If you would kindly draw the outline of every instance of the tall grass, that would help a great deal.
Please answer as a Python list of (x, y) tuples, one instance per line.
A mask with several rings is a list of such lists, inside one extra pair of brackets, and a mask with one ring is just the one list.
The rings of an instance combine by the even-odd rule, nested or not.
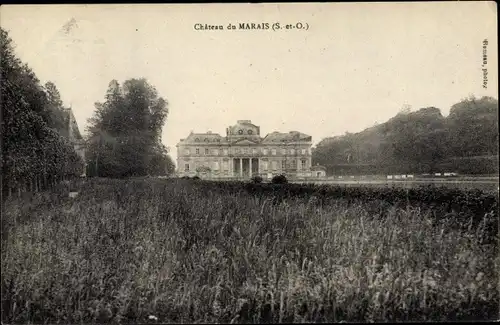
[[(260, 195), (231, 187), (227, 191), (210, 184), (183, 180), (128, 180), (92, 180), (80, 186), (80, 195), (74, 199), (67, 198), (64, 191), (38, 194), (30, 200), (13, 199), (5, 204), (3, 224), (8, 231), (2, 239), (2, 321), (7, 323), (152, 322), (148, 317), (155, 316), (158, 322), (201, 322), (205, 323), (379, 321), (392, 321), (492, 319), (498, 317), (498, 271), (497, 243), (483, 243), (485, 227), (451, 228), (445, 223), (436, 223), (436, 207), (413, 204), (398, 206), (381, 199), (373, 201), (339, 197), (328, 201), (313, 195), (288, 197), (278, 201), (272, 192)], [(374, 213), (373, 205), (384, 206), (384, 213)]]

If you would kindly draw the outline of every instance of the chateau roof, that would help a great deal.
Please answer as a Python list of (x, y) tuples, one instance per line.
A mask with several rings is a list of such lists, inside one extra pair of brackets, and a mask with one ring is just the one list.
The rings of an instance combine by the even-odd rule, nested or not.
[(67, 136), (71, 139), (76, 141), (77, 140), (81, 140), (83, 139), (81, 133), (80, 133), (78, 125), (75, 118), (71, 107), (67, 108), (64, 108), (63, 111), (64, 117), (67, 122), (68, 122), (67, 127), (68, 128), (67, 133), (68, 131)]
[(243, 125), (256, 127), (258, 126), (254, 124), (250, 121), (252, 120), (238, 120), (236, 125)]
[(291, 131), (287, 133), (275, 132), (274, 132), (267, 135), (264, 138), (262, 142), (283, 142), (304, 141), (311, 141), (311, 136), (308, 135), (297, 131)]
[[(287, 133), (275, 132), (268, 134), (263, 138), (256, 134), (249, 135), (245, 133), (241, 135), (237, 134), (232, 134), (227, 137), (224, 137), (217, 133), (208, 132), (204, 133), (195, 133), (191, 131), (188, 137), (180, 140), (180, 142), (187, 143), (227, 143), (231, 142), (233, 143), (238, 142), (244, 139), (257, 143), (269, 144), (270, 143), (285, 143), (307, 141), (312, 141), (311, 136), (297, 131), (291, 131)], [(245, 125), (258, 128), (258, 126), (252, 124), (250, 120), (238, 120), (236, 126), (228, 127), (231, 128)]]
[(183, 142), (197, 143), (216, 142), (226, 142), (226, 140), (224, 136), (223, 138), (220, 134), (216, 133), (206, 132), (208, 133), (191, 133)]

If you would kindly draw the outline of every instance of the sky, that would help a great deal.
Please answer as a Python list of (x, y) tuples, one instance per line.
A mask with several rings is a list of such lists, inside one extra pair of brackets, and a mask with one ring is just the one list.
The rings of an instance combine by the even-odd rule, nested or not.
[[(48, 5), (5, 5), (0, 8), (0, 25), (9, 32), (21, 60), (30, 66), (42, 82), (53, 81), (60, 91), (64, 103), (71, 106), (82, 133), (95, 109), (94, 103), (103, 101), (109, 83), (113, 78), (121, 82), (131, 78), (146, 78), (169, 103), (169, 114), (162, 133), (163, 143), (170, 148), (172, 157), (176, 159), (176, 144), (190, 133), (210, 131), (224, 135), (227, 126), (235, 124), (237, 120), (250, 120), (261, 128), (261, 136), (274, 131), (286, 132), (294, 130), (311, 135), (315, 144), (325, 137), (360, 131), (375, 124), (385, 122), (408, 104), (414, 110), (431, 106), (438, 107), (446, 116), (451, 106), (469, 95), (498, 97), (498, 59), (496, 2), (341, 3), (248, 4)], [(269, 30), (228, 30), (227, 25), (232, 24), (238, 28), (239, 23), (269, 23)], [(194, 26), (198, 24), (223, 25), (224, 30), (196, 30)], [(298, 23), (309, 29), (283, 29), (285, 25)], [(487, 64), (483, 67), (483, 42), (487, 38)], [(487, 88), (483, 87), (484, 69), (488, 69)], [(277, 21), (282, 28), (277, 31), (271, 27)]]

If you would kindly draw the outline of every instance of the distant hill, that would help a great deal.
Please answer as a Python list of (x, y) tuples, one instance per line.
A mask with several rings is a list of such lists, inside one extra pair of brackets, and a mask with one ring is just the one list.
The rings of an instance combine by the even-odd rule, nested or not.
[(358, 133), (326, 138), (319, 143), (313, 151), (313, 163), (326, 166), (328, 174), (351, 174), (426, 173), (453, 171), (463, 174), (498, 174), (498, 100), (490, 97), (476, 98), (470, 97), (452, 106), (449, 116), (444, 117), (438, 108), (432, 107), (423, 108), (415, 112), (401, 112), (386, 122), (372, 127)]

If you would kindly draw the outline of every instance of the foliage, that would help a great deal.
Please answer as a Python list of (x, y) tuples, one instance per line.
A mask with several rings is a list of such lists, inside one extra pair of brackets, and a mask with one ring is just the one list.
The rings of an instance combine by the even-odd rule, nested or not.
[[(409, 193), (409, 203), (404, 205), (390, 203), (404, 201), (403, 191), (388, 189), (348, 189), (289, 185), (201, 182), (179, 179), (116, 180), (92, 179), (79, 187), (80, 195), (71, 201), (62, 190), (51, 193), (41, 193), (30, 201), (8, 201), (6, 208), (8, 237), (2, 235), (2, 323), (146, 323), (151, 314), (162, 323), (201, 323), (358, 322), (447, 321), (496, 319), (498, 315), (498, 242), (486, 243), (484, 222), (474, 226), (450, 227), (446, 220), (463, 214), (459, 220), (478, 218), (482, 212), (466, 208), (478, 206), (482, 200), (486, 207), (497, 209), (496, 196), (481, 192), (440, 191), (426, 188)], [(461, 204), (451, 201), (453, 213), (447, 213), (450, 203), (442, 198), (457, 195)]]
[(2, 108), (2, 168), (3, 188), (4, 194), (14, 190), (24, 191), (28, 186), (38, 188), (59, 179), (80, 175), (83, 168), (83, 163), (76, 153), (72, 144), (69, 142), (64, 109), (59, 93), (55, 85), (49, 81), (44, 88), (31, 69), (17, 58), (14, 52), (14, 46), (6, 30), (0, 29), (0, 73), (2, 80), (0, 87), (0, 101)]
[(107, 177), (120, 177), (139, 176), (148, 174), (155, 175), (169, 175), (173, 173), (174, 165), (168, 154), (167, 148), (161, 144), (161, 135), (162, 127), (168, 114), (167, 102), (162, 98), (158, 96), (156, 89), (144, 79), (131, 79), (124, 82), (122, 87), (115, 79), (110, 82), (104, 102), (95, 104), (96, 110), (93, 117), (89, 121), (88, 156), (89, 174)]
[[(323, 139), (313, 151), (313, 161), (327, 167), (328, 173), (345, 174), (367, 174), (426, 173), (456, 171), (466, 174), (498, 174), (498, 110), (498, 100), (490, 97), (476, 98), (470, 97), (452, 106), (449, 116), (443, 117), (438, 108), (433, 107), (423, 108), (415, 112), (401, 112), (385, 123), (374, 126), (359, 133)], [(449, 162), (473, 157), (481, 157), (481, 163), (451, 164)]]
[(262, 176), (256, 175), (257, 176), (253, 176), (251, 180), (252, 180), (253, 183), (262, 183), (263, 181), (263, 180)]
[(274, 184), (284, 184), (288, 183), (288, 181), (285, 175), (280, 175), (282, 174), (278, 175), (273, 176), (273, 177), (271, 181)]

